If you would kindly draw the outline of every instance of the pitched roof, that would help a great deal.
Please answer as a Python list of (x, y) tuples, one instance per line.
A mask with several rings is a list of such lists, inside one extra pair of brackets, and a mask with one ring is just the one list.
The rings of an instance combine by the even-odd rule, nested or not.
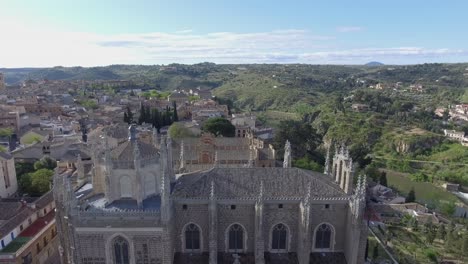
[(210, 197), (211, 182), (214, 183), (215, 195), (217, 198), (232, 199), (247, 199), (256, 198), (259, 193), (261, 182), (263, 182), (264, 190), (264, 198), (293, 199), (300, 199), (306, 196), (309, 185), (311, 189), (311, 199), (330, 198), (343, 198), (348, 197), (330, 177), (320, 173), (293, 168), (215, 168), (208, 171), (186, 174), (180, 177), (175, 186), (173, 193), (173, 197), (177, 198), (200, 199), (206, 199)]
[(0, 157), (4, 159), (7, 159), (8, 160), (12, 158), (12, 155), (8, 154), (9, 153), (1, 152), (0, 150)]
[(134, 152), (135, 144), (137, 144), (140, 152), (140, 159), (144, 159), (158, 156), (158, 151), (153, 145), (142, 142), (142, 141), (137, 140), (135, 141), (126, 141), (114, 148), (111, 152), (112, 159), (122, 161), (134, 161)]

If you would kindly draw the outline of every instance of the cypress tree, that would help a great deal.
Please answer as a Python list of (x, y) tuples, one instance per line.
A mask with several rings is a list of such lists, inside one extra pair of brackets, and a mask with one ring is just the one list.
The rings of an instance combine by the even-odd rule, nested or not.
[(380, 184), (384, 186), (388, 186), (387, 180), (386, 173), (385, 171), (382, 171), (380, 175), (379, 182)]
[(173, 121), (175, 122), (179, 121), (177, 110), (177, 108), (176, 101), (173, 101)]
[(407, 199), (406, 197), (406, 202), (408, 203), (415, 202), (416, 199), (415, 192), (414, 188), (412, 187), (408, 194)]

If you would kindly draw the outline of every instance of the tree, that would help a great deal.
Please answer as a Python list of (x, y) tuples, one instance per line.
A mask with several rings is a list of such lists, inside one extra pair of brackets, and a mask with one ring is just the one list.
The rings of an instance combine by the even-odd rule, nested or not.
[(57, 162), (51, 158), (47, 156), (46, 156), (35, 162), (34, 164), (34, 168), (36, 171), (41, 169), (45, 169), (52, 170), (56, 168), (57, 164)]
[(283, 155), (284, 147), (286, 140), (290, 141), (292, 150), (292, 154), (294, 158), (301, 158), (308, 154), (311, 156), (315, 155), (314, 150), (321, 144), (322, 138), (312, 126), (310, 123), (303, 122), (301, 121), (288, 120), (284, 121), (281, 121), (278, 127), (277, 131), (275, 135), (274, 142), (275, 149), (278, 151), (277, 156), (280, 157)]
[(178, 116), (177, 107), (176, 101), (173, 101), (173, 120), (174, 122), (178, 122), (179, 120)]
[(194, 134), (190, 131), (191, 130), (183, 125), (184, 124), (179, 123), (175, 122), (177, 123), (174, 123), (169, 127), (168, 132), (171, 138), (183, 138), (194, 137)]
[(212, 118), (209, 118), (205, 123), (202, 128), (202, 131), (208, 132), (213, 134), (217, 136), (232, 137), (236, 136), (235, 135), (235, 129), (234, 125), (232, 125), (230, 121), (224, 118), (220, 117), (216, 117)]
[(145, 123), (146, 117), (146, 110), (144, 105), (142, 104), (141, 103), (140, 110), (140, 114), (138, 118), (138, 124), (141, 125), (144, 121)]
[(31, 181), (31, 177), (30, 173), (26, 173), (24, 174), (18, 175), (18, 185), (20, 193), (24, 194), (32, 192), (31, 191), (31, 185), (32, 187)]
[(124, 122), (127, 122), (129, 124), (133, 123), (133, 118), (134, 116), (129, 106), (127, 106), (126, 112), (124, 114)]
[(461, 248), (461, 252), (462, 252), (464, 256), (468, 256), (468, 231), (465, 231), (465, 233), (463, 237), (462, 247)]
[(387, 180), (386, 173), (387, 172), (383, 171), (380, 173), (379, 182), (380, 184), (384, 186), (388, 186)]
[(440, 209), (443, 214), (449, 217), (453, 216), (454, 212), (455, 214), (456, 207), (455, 203), (453, 201), (449, 201), (451, 202), (448, 202), (441, 204)]
[(408, 196), (406, 198), (406, 203), (416, 202), (415, 201), (416, 199), (414, 187), (412, 187), (408, 194)]
[(378, 257), (379, 256), (378, 243), (376, 243), (373, 248), (372, 256), (372, 260), (375, 261)]
[(30, 174), (31, 178), (31, 188), (33, 189), (35, 194), (41, 195), (45, 193), (50, 190), (51, 180), (54, 173), (52, 170), (44, 169), (40, 169), (35, 172)]
[(437, 236), (439, 239), (444, 240), (446, 239), (446, 235), (447, 233), (445, 227), (445, 225), (444, 224), (440, 224), (438, 229)]
[(411, 227), (413, 231), (418, 231), (418, 228), (419, 226), (418, 222), (416, 218), (413, 218), (413, 221), (411, 223)]

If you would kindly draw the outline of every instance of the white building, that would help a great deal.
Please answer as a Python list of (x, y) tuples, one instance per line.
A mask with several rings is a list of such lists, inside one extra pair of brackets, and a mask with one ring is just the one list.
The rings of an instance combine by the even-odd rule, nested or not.
[(12, 195), (16, 192), (18, 188), (17, 181), (14, 159), (11, 155), (0, 151), (0, 198), (4, 198), (8, 197)]

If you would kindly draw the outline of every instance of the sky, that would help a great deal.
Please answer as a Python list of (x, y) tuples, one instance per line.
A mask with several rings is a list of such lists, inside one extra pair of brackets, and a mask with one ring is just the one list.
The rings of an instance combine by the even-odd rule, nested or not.
[(219, 63), (296, 63), (319, 64), (363, 64), (373, 60), (388, 64), (409, 64), (443, 62), (468, 62), (468, 0), (439, 1), (435, 0), (394, 0), (390, 1), (368, 0), (285, 1), (275, 0), (132, 0), (82, 0), (78, 1), (62, 0), (0, 0), (0, 68), (70, 66), (102, 66), (114, 64), (154, 64), (214, 62)]

